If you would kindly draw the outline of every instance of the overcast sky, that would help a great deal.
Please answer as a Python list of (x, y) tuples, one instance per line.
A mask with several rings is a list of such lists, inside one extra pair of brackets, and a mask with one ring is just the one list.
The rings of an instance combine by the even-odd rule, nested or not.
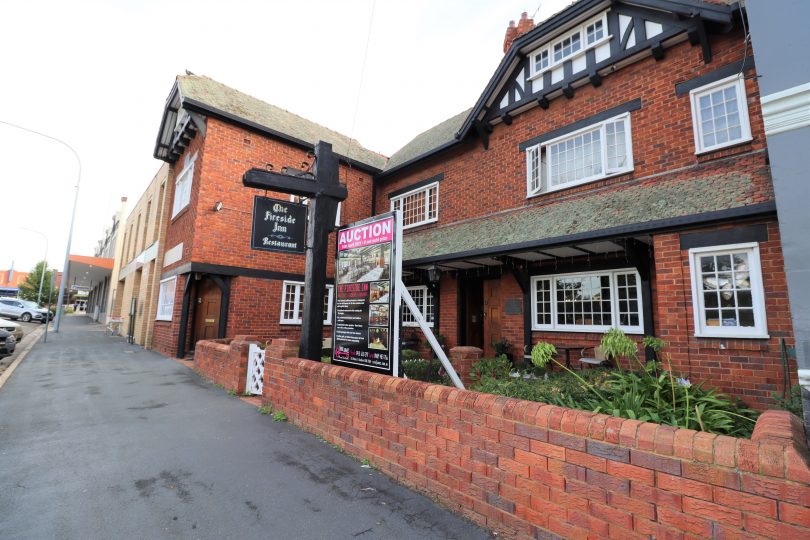
[[(91, 255), (126, 195), (131, 209), (162, 163), (152, 157), (163, 106), (177, 74), (189, 69), (355, 138), (366, 147), (389, 156), (417, 134), (474, 104), (500, 61), (507, 22), (526, 10), (538, 22), (563, 8), (571, 0), (412, 0), (178, 1), (166, 0), (48, 1), (0, 2), (0, 119), (59, 138), (74, 148), (82, 160), (81, 186), (71, 254)], [(0, 123), (0, 269), (28, 270), (45, 255), (45, 240), (29, 228), (47, 235), (49, 266), (62, 268), (78, 170), (75, 156), (61, 144)], [(369, 35), (367, 68), (360, 88), (364, 52)]]

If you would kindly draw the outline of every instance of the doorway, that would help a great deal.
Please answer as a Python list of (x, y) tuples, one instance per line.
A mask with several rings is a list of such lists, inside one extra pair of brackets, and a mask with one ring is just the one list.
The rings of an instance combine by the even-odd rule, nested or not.
[(220, 312), (222, 297), (222, 292), (217, 284), (212, 280), (208, 278), (203, 278), (197, 285), (194, 313), (193, 337), (192, 350), (198, 341), (205, 339), (217, 339), (219, 330)]
[(495, 350), (492, 344), (501, 339), (501, 315), (502, 311), (501, 300), (501, 283), (500, 279), (491, 279), (483, 281), (483, 307), (484, 317), (483, 326), (484, 356), (492, 359), (495, 355)]
[(484, 310), (483, 281), (479, 279), (471, 279), (465, 281), (462, 288), (463, 296), (463, 301), (462, 320), (460, 326), (464, 333), (460, 338), (460, 343), (464, 345), (477, 347), (483, 349), (484, 337)]

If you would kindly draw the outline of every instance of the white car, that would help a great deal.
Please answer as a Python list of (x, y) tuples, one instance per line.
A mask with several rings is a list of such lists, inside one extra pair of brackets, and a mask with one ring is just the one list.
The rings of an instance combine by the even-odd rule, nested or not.
[(45, 309), (41, 308), (34, 302), (13, 298), (0, 298), (0, 316), (8, 317), (12, 319), (18, 319), (24, 322), (37, 321), (45, 324), (49, 319), (49, 312)]
[(12, 334), (14, 336), (17, 343), (21, 342), (24, 335), (23, 327), (19, 324), (10, 320), (0, 319), (0, 329), (5, 330)]

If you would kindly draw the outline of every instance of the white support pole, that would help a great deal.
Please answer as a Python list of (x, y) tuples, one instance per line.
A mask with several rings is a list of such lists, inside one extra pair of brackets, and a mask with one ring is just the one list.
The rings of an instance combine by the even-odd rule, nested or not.
[(436, 339), (431, 329), (421, 314), (418, 308), (404, 284), (400, 281), (397, 286), (402, 298), (429, 342), (433, 350), (436, 354), (456, 387), (461, 389), (465, 388), (449, 360)]

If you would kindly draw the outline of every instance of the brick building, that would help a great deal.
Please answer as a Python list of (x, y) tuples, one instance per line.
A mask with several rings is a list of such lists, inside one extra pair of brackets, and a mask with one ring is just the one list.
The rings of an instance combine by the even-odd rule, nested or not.
[(742, 28), (739, 9), (724, 2), (664, 1), (611, 2), (582, 0), (536, 26), (525, 16), (507, 29), (503, 60), (474, 107), (421, 134), (391, 157), (382, 173), (375, 176), (376, 212), (403, 209), (405, 232), (403, 261), (412, 293), (449, 344), (481, 346), (488, 356), (494, 354), (493, 343), (506, 337), (518, 359), (540, 340), (566, 348), (575, 360), (581, 348), (597, 345), (603, 332), (614, 325), (635, 336), (654, 335), (667, 340), (675, 369), (762, 408), (783, 382), (782, 342), (793, 344), (785, 277), (754, 62)]
[[(251, 168), (286, 167), (297, 169), (312, 161), (309, 155), (319, 140), (330, 143), (340, 159), (340, 181), (347, 186), (349, 195), (338, 210), (337, 222), (351, 222), (368, 216), (372, 210), (372, 175), (382, 169), (386, 159), (345, 136), (221, 84), (206, 77), (187, 75), (178, 77), (166, 103), (155, 149), (155, 157), (170, 164), (170, 202), (153, 346), (162, 353), (181, 357), (193, 349), (197, 340), (247, 334), (267, 338), (280, 336), (297, 337), (300, 329), (303, 294), (305, 255), (251, 250), (251, 224), (254, 196), (259, 195), (290, 200), (289, 195), (246, 188), (241, 184), (244, 173)], [(325, 299), (325, 320), (331, 320), (331, 287)], [(333, 275), (333, 266), (330, 262), (329, 275)]]

